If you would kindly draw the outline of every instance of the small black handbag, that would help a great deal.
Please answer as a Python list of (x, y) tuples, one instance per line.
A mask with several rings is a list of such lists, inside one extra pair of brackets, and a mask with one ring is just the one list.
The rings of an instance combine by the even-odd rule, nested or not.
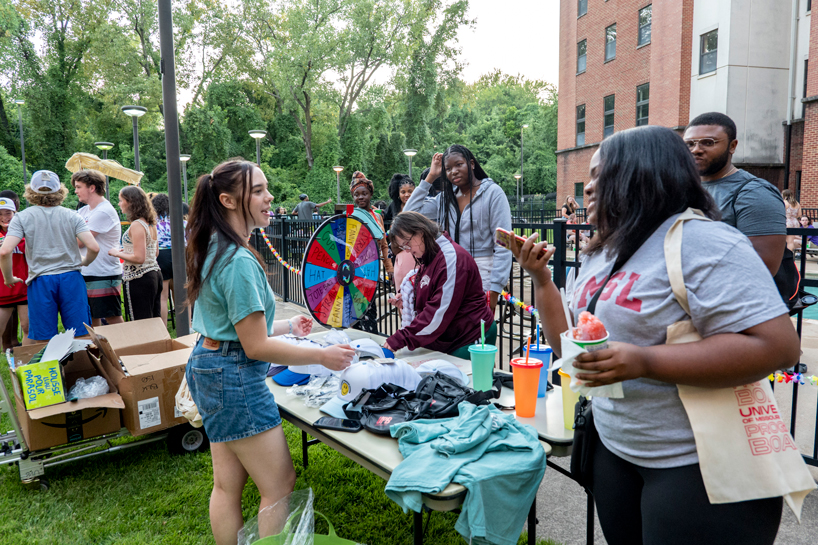
[(593, 483), (593, 470), (592, 455), (599, 437), (593, 421), (592, 401), (581, 395), (575, 406), (574, 436), (570, 467), (571, 477), (586, 489), (591, 490)]

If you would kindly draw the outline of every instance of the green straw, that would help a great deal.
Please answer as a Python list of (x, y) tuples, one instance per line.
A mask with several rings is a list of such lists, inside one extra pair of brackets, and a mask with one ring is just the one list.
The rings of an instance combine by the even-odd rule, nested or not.
[(482, 349), (486, 348), (485, 347), (485, 321), (481, 319), (481, 339)]

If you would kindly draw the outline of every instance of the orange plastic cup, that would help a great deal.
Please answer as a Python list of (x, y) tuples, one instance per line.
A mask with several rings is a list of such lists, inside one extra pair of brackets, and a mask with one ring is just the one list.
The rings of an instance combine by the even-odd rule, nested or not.
[(515, 397), (516, 415), (525, 418), (530, 418), (535, 416), (540, 374), (543, 365), (542, 361), (534, 358), (529, 358), (527, 365), (525, 357), (511, 359), (510, 363), (512, 367), (513, 375), (513, 384)]

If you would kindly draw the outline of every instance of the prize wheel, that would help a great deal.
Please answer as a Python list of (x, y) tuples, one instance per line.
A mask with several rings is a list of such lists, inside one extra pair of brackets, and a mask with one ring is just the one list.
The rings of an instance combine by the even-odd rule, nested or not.
[(307, 244), (304, 255), (302, 271), (302, 285), (304, 292), (304, 299), (311, 314), (320, 323), (331, 328), (349, 328), (363, 316), (374, 298), (380, 271), (379, 250), (377, 242), (367, 225), (353, 216), (337, 215), (328, 219), (317, 228)]

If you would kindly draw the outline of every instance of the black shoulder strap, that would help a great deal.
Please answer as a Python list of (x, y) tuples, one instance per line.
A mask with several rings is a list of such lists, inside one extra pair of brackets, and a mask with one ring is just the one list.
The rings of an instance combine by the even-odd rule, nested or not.
[(744, 188), (748, 184), (752, 182), (759, 180), (757, 179), (748, 180), (741, 184), (734, 194), (731, 203), (731, 207), (733, 214), (734, 220), (736, 217), (735, 204), (740, 193)]

